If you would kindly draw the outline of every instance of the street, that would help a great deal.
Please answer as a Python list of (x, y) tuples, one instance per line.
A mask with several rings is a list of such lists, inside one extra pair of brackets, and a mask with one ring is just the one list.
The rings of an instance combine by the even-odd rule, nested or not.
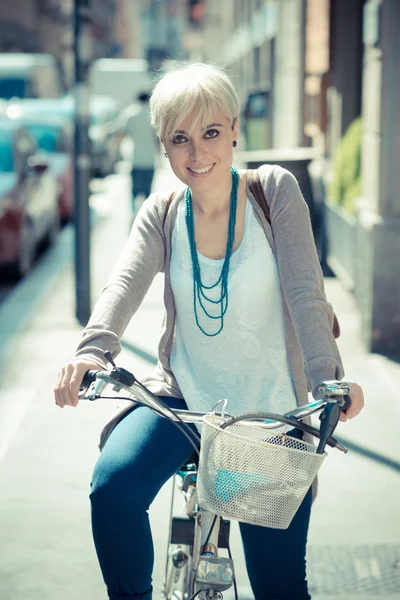
[[(91, 472), (98, 453), (97, 442), (102, 425), (116, 407), (114, 401), (82, 402), (76, 410), (55, 408), (52, 391), (58, 369), (73, 356), (81, 331), (74, 316), (73, 237), (71, 228), (65, 228), (57, 243), (29, 277), (7, 296), (0, 307), (2, 357), (0, 363), (0, 526), (2, 541), (0, 548), (0, 600), (105, 600), (106, 596), (91, 537), (88, 495)], [(341, 323), (342, 333), (339, 343), (346, 369), (346, 377), (364, 386), (367, 406), (361, 416), (349, 423), (339, 425), (338, 436), (351, 447), (347, 455), (330, 450), (321, 470), (319, 496), (314, 507), (309, 536), (308, 568), (311, 596), (316, 600), (396, 599), (400, 593), (400, 553), (399, 534), (400, 512), (400, 462), (398, 438), (400, 366), (381, 356), (365, 353), (360, 342), (359, 327), (353, 299), (335, 279), (326, 279), (326, 290)], [(98, 217), (92, 235), (92, 302), (97, 297), (127, 237), (130, 218), (129, 179), (123, 171), (95, 184), (90, 204)], [(139, 379), (155, 361), (162, 310), (163, 276), (158, 274), (141, 308), (127, 328), (118, 364), (132, 370)], [(167, 538), (171, 485), (168, 481), (150, 510), (156, 555), (154, 575), (154, 598), (160, 597)], [(251, 600), (236, 523), (233, 528), (232, 549), (235, 560), (240, 600)], [(177, 180), (165, 167), (159, 167), (152, 189), (174, 188)]]

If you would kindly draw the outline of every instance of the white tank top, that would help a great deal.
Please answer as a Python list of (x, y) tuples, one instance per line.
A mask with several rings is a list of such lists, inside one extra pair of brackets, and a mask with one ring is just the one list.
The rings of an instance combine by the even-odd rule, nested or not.
[[(266, 236), (256, 218), (251, 203), (247, 199), (243, 239), (238, 248), (232, 253), (228, 282), (228, 307), (224, 319), (224, 328), (216, 337), (207, 337), (197, 326), (194, 314), (192, 264), (185, 215), (185, 202), (180, 203), (173, 232), (170, 274), (176, 309), (176, 329), (170, 360), (170, 365), (189, 410), (207, 411), (221, 399), (228, 399), (227, 412), (234, 415), (250, 411), (266, 411), (283, 413), (296, 407), (296, 399), (289, 368), (285, 342), (279, 278), (276, 261)], [(224, 261), (207, 258), (198, 252), (198, 256), (203, 284), (212, 286), (219, 277)], [(220, 327), (220, 321), (207, 318), (199, 305), (197, 311), (200, 324), (209, 333), (214, 332)], [(205, 300), (204, 304), (210, 314), (216, 314), (220, 307)], [(213, 290), (208, 290), (207, 295), (214, 299), (220, 296), (220, 284)]]

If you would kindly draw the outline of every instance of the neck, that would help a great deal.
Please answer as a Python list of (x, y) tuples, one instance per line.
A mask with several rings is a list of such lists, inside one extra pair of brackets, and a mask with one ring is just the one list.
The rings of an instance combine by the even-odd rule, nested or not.
[(211, 190), (207, 190), (203, 192), (198, 192), (191, 190), (193, 211), (207, 216), (211, 216), (229, 210), (230, 204), (230, 197), (232, 186), (232, 175), (229, 170), (228, 176), (224, 178), (215, 186)]

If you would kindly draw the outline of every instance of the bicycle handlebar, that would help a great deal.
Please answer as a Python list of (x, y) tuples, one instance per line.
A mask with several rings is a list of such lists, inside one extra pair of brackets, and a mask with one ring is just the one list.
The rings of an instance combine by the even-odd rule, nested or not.
[[(252, 413), (235, 417), (225, 412), (214, 412), (215, 415), (228, 419), (230, 424), (237, 420), (248, 421), (248, 425), (256, 425), (266, 428), (275, 428), (283, 424), (293, 425), (320, 439), (317, 453), (322, 453), (326, 445), (337, 448), (347, 453), (347, 451), (332, 435), (340, 416), (340, 412), (348, 409), (351, 403), (349, 395), (349, 385), (342, 381), (331, 380), (322, 382), (319, 388), (321, 398), (291, 411), (283, 415), (272, 413)], [(81, 390), (84, 390), (81, 399), (95, 400), (100, 398), (105, 387), (110, 384), (115, 391), (125, 390), (132, 395), (132, 400), (145, 405), (163, 416), (172, 420), (187, 423), (201, 423), (204, 416), (211, 413), (185, 410), (170, 409), (155, 395), (138, 381), (133, 374), (126, 370), (113, 365), (113, 369), (101, 371), (90, 370), (86, 372), (81, 385)], [(320, 430), (305, 424), (301, 420), (322, 409), (320, 416), (321, 423)]]
[(96, 380), (97, 376), (98, 373), (102, 373), (98, 370), (88, 370), (85, 374), (83, 378), (82, 382), (80, 386), (80, 390), (88, 389), (90, 385)]

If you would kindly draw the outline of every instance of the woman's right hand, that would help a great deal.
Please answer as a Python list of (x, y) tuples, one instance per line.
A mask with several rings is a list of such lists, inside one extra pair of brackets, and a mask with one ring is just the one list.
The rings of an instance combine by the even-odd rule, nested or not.
[(57, 381), (54, 389), (55, 403), (62, 409), (65, 405), (76, 407), (79, 401), (78, 393), (85, 373), (89, 370), (101, 370), (102, 368), (96, 363), (82, 359), (76, 359), (65, 364), (58, 373)]

